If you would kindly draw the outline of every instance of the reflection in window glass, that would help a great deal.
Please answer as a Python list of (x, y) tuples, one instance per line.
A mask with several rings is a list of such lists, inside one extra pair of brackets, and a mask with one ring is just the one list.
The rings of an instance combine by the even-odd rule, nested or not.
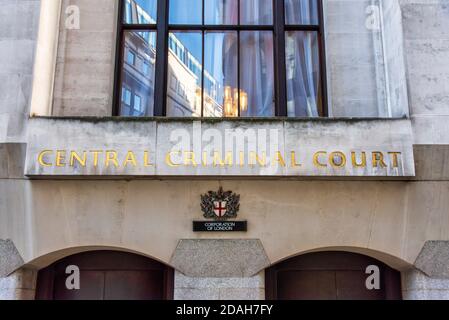
[(241, 116), (264, 117), (269, 117), (274, 116), (275, 112), (274, 78), (273, 33), (270, 31), (243, 31), (240, 35), (240, 84), (241, 88), (240, 95)]
[[(127, 56), (122, 67), (122, 87), (126, 87), (125, 93), (122, 93), (122, 103), (120, 109), (120, 115), (125, 116), (152, 116), (154, 108), (154, 67), (156, 60), (156, 32), (126, 31), (124, 35), (124, 49), (127, 54)], [(148, 72), (146, 72), (146, 65), (149, 65)], [(136, 56), (140, 58), (135, 59)]]
[(205, 25), (234, 25), (238, 23), (238, 0), (209, 0), (205, 2)]
[(318, 5), (317, 0), (285, 0), (285, 16), (286, 24), (295, 25), (319, 25), (318, 16)]
[(131, 91), (124, 87), (122, 89), (122, 102), (128, 106), (132, 105), (131, 104)]
[(243, 25), (273, 25), (273, 0), (241, 0), (240, 3), (240, 23)]
[(201, 117), (201, 103), (202, 63), (202, 36), (201, 32), (189, 32), (173, 32), (169, 33), (168, 49), (168, 74), (167, 79), (177, 79), (178, 85), (178, 92), (174, 91), (172, 85), (168, 85), (167, 98), (167, 116), (182, 117)]
[(228, 31), (230, 32), (210, 32), (205, 34), (205, 47), (204, 51), (205, 55), (204, 90), (204, 98), (203, 117), (233, 117), (238, 116), (238, 107), (237, 54), (238, 50), (237, 45), (237, 32)]
[(287, 68), (286, 72), (287, 78), (287, 108), (289, 117), (317, 117), (322, 115), (321, 91), (319, 56), (318, 37), (316, 32), (293, 31), (286, 33), (286, 62)]
[(135, 54), (130, 50), (128, 50), (127, 53), (127, 58), (126, 60), (129, 65), (134, 65), (135, 63)]
[(124, 17), (125, 23), (130, 24), (156, 24), (157, 10), (157, 0), (124, 0), (124, 8), (125, 12)]
[(140, 114), (138, 115), (143, 115), (143, 113), (141, 101), (141, 97), (139, 95), (135, 95), (134, 100), (134, 110)]
[(169, 24), (202, 24), (202, 0), (169, 0)]

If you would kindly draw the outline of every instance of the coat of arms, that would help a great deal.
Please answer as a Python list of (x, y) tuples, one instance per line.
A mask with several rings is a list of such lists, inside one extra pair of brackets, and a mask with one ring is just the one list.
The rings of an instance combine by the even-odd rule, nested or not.
[(240, 207), (240, 195), (235, 194), (231, 191), (224, 192), (222, 186), (217, 192), (209, 191), (207, 194), (201, 195), (201, 209), (204, 213), (203, 217), (210, 219), (224, 220), (227, 219), (236, 218)]

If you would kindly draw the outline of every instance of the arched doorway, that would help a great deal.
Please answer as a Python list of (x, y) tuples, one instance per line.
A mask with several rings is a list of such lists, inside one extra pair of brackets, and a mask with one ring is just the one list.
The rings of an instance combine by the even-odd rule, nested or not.
[[(93, 251), (73, 255), (60, 260), (46, 268), (39, 271), (37, 280), (36, 299), (44, 300), (160, 300), (173, 298), (173, 269), (159, 262), (136, 254), (114, 251)], [(68, 266), (77, 266), (80, 271), (80, 290), (71, 290), (66, 288), (66, 281), (70, 274), (65, 274)]]
[[(358, 254), (345, 252), (320, 252), (311, 253), (295, 257), (280, 263), (266, 270), (266, 299), (295, 300), (394, 300), (401, 299), (401, 290), (400, 273), (381, 262), (370, 257)], [(368, 266), (378, 266), (380, 273), (380, 289), (368, 289), (365, 282), (369, 276), (366, 272)]]

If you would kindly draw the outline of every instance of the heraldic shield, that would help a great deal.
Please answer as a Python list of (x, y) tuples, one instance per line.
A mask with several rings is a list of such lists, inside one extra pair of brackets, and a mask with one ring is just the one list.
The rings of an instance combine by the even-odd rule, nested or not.
[(240, 195), (235, 194), (231, 191), (224, 192), (221, 186), (218, 192), (209, 191), (207, 194), (201, 195), (201, 208), (204, 217), (209, 219), (224, 220), (229, 219), (236, 218), (240, 207)]

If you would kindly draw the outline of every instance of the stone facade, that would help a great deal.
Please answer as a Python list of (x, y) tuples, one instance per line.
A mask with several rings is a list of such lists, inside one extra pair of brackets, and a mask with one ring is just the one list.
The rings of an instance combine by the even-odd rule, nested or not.
[(252, 277), (229, 277), (223, 278), (199, 277), (188, 277), (179, 272), (175, 272), (175, 289), (174, 298), (177, 300), (262, 300), (265, 296), (265, 292), (264, 273), (262, 272)]
[[(34, 299), (37, 271), (61, 258), (77, 252), (102, 248), (131, 251), (152, 257), (175, 268), (175, 299), (264, 299), (264, 267), (306, 252), (324, 250), (344, 250), (370, 255), (402, 272), (403, 299), (449, 299), (447, 244), (449, 240), (449, 171), (447, 162), (449, 139), (447, 120), (449, 113), (448, 65), (449, 45), (448, 0), (439, 0), (325, 1), (327, 60), (331, 115), (335, 117), (372, 117), (364, 120), (345, 119), (320, 121), (302, 121), (310, 138), (321, 145), (354, 148), (353, 144), (378, 146), (403, 147), (410, 156), (404, 174), (393, 176), (358, 176), (330, 174), (319, 179), (312, 174), (308, 177), (241, 177), (206, 174), (200, 179), (190, 172), (168, 178), (164, 175), (134, 179), (136, 172), (99, 181), (88, 172), (74, 180), (66, 171), (53, 177), (51, 172), (44, 175), (29, 164), (37, 148), (52, 142), (51, 148), (64, 148), (63, 142), (70, 139), (72, 145), (90, 147), (93, 142), (104, 143), (108, 148), (119, 140), (123, 143), (151, 143), (153, 119), (134, 121), (86, 117), (111, 117), (115, 59), (116, 1), (54, 0), (4, 0), (0, 10), (0, 167), (0, 299)], [(199, 195), (222, 186), (242, 195), (240, 218), (249, 220), (248, 233), (231, 234), (200, 234), (192, 232), (191, 221), (200, 218)], [(57, 13), (53, 31), (58, 43), (46, 43), (46, 36), (38, 35), (39, 15), (58, 1)], [(239, 248), (229, 261), (222, 261), (214, 273), (202, 272), (201, 266), (212, 263), (204, 253), (213, 249), (226, 251), (234, 241)], [(79, 6), (81, 15), (81, 29), (75, 30), (65, 28), (66, 10), (69, 5)], [(47, 66), (34, 62), (35, 50), (40, 54), (53, 46), (57, 49)], [(191, 119), (180, 123), (164, 118), (165, 135), (174, 130), (192, 126)], [(52, 113), (41, 112), (41, 101), (52, 101)], [(52, 92), (43, 100), (38, 99), (43, 87)], [(50, 119), (29, 119), (29, 114), (54, 117)], [(218, 121), (207, 125), (218, 128), (230, 124)], [(41, 74), (52, 74), (48, 83), (42, 83)], [(406, 117), (400, 120), (375, 119), (388, 116)], [(259, 128), (253, 120), (244, 123), (248, 128)], [(289, 126), (293, 122), (285, 121), (280, 125)], [(370, 29), (380, 21), (379, 29)], [(62, 119), (53, 116), (76, 116)]]
[(429, 277), (417, 270), (410, 270), (402, 273), (402, 281), (403, 299), (408, 300), (449, 300), (449, 280)]
[(6, 277), (0, 277), (0, 300), (34, 300), (35, 298), (36, 283), (37, 271), (35, 270), (22, 268), (18, 270), (12, 274)]

